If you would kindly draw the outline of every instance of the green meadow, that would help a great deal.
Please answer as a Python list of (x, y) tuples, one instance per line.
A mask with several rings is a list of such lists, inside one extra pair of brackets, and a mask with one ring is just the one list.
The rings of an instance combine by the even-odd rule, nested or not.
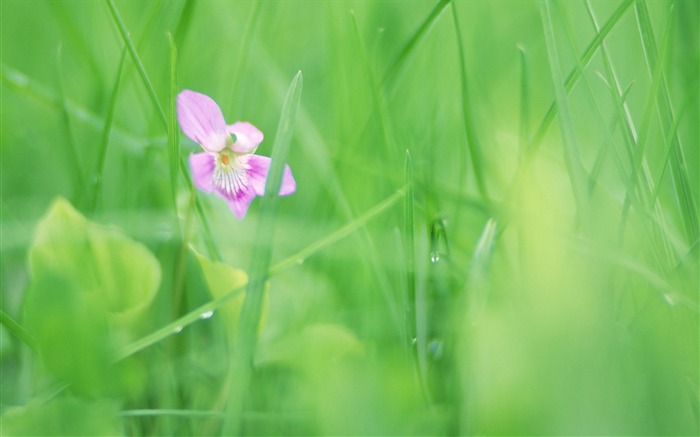
[[(225, 435), (696, 435), (700, 434), (700, 3), (692, 0), (534, 1), (439, 0), (383, 1), (243, 1), (3, 0), (1, 4), (0, 435), (218, 436)], [(226, 122), (249, 121), (265, 134), (255, 154), (272, 158), (265, 194), (254, 199), (243, 221), (236, 218), (224, 199), (196, 188), (187, 159), (203, 149), (183, 132), (177, 117), (177, 94), (186, 89), (210, 96), (220, 107)], [(277, 197), (285, 162), (294, 174), (296, 193)]]

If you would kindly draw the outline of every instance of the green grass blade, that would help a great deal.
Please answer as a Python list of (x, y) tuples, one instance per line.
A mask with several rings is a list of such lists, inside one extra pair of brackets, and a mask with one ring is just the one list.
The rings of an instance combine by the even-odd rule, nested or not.
[(35, 348), (35, 342), (31, 335), (18, 323), (11, 317), (0, 308), (0, 322), (7, 330), (33, 349)]
[(521, 69), (520, 86), (520, 104), (519, 125), (519, 149), (521, 158), (524, 157), (529, 136), (530, 110), (530, 92), (529, 90), (530, 84), (528, 58), (527, 52), (524, 46), (518, 44), (518, 49)]
[(561, 73), (560, 64), (553, 27), (551, 4), (550, 0), (544, 0), (542, 10), (542, 19), (544, 27), (545, 39), (552, 78), (555, 91), (555, 99), (558, 109), (564, 147), (564, 154), (569, 177), (577, 207), (579, 219), (582, 219), (582, 215), (586, 210), (588, 194), (585, 171), (581, 162), (567, 100), (567, 93), (565, 87), (565, 81)]
[(486, 307), (489, 293), (489, 285), (488, 270), (490, 265), (497, 236), (498, 230), (497, 222), (493, 219), (489, 219), (486, 224), (473, 253), (469, 269), (469, 273), (466, 290), (467, 294), (469, 314), (469, 321), (472, 325), (476, 325), (479, 321)]
[(96, 168), (92, 186), (92, 192), (90, 198), (90, 210), (94, 212), (96, 209), (101, 195), (104, 169), (110, 135), (112, 128), (115, 109), (126, 58), (126, 50), (123, 50), (120, 59), (119, 66), (117, 70), (115, 81), (110, 98), (101, 137), (100, 146)]
[(254, 351), (257, 341), (257, 331), (261, 315), (264, 289), (268, 277), (272, 251), (276, 213), (279, 197), (278, 195), (295, 125), (296, 112), (300, 102), (303, 80), (300, 70), (292, 81), (283, 106), (271, 158), (271, 163), (265, 187), (253, 250), (250, 278), (232, 353), (230, 367), (236, 388), (230, 391), (223, 430), (225, 435), (238, 435), (241, 430), (243, 406), (251, 377)]
[(179, 138), (179, 129), (176, 110), (176, 101), (178, 92), (177, 79), (177, 50), (172, 34), (168, 33), (170, 56), (170, 102), (168, 114), (168, 158), (170, 174), (170, 179), (172, 199), (174, 207), (177, 208), (178, 163), (180, 155)]
[(416, 263), (415, 259), (414, 210), (413, 173), (412, 157), (407, 149), (406, 154), (405, 175), (406, 191), (404, 201), (404, 249), (405, 253), (404, 266), (406, 278), (406, 300), (404, 306), (404, 313), (406, 328), (406, 341), (408, 346), (412, 351), (414, 357), (415, 353), (414, 339), (416, 338)]
[(397, 82), (398, 77), (404, 69), (410, 56), (414, 53), (416, 48), (420, 42), (429, 32), (436, 23), (449, 4), (451, 0), (440, 0), (435, 7), (408, 41), (401, 50), (393, 62), (391, 63), (384, 76), (381, 83), (388, 96), (391, 94)]
[(182, 8), (176, 25), (173, 32), (175, 41), (175, 46), (182, 48), (186, 39), (187, 34), (190, 28), (192, 22), (192, 18), (194, 14), (194, 8), (197, 3), (195, 0), (186, 0)]
[[(460, 63), (461, 99), (464, 131), (467, 139), (469, 152), (471, 156), (472, 165), (477, 185), (479, 192), (484, 199), (488, 199), (488, 192), (484, 174), (485, 165), (485, 161), (483, 157), (482, 146), (477, 134), (473, 114), (473, 105), (470, 105), (469, 83), (466, 64), (461, 28), (457, 14), (456, 3), (452, 1), (452, 13), (454, 24)], [(466, 175), (462, 174), (461, 181), (464, 181)], [(463, 166), (463, 173), (466, 169), (466, 165)]]
[[(565, 88), (566, 92), (570, 92), (581, 76), (583, 72), (582, 67), (586, 67), (602, 43), (632, 4), (634, 0), (625, 0), (614, 12), (608, 20), (591, 41), (582, 55), (576, 67), (568, 75), (565, 82)], [(533, 137), (529, 143), (528, 149), (529, 153), (534, 153), (541, 143), (558, 110), (555, 100), (548, 109), (543, 119)]]
[(656, 203), (660, 191), (661, 183), (665, 175), (665, 173), (670, 163), (673, 145), (672, 138), (676, 133), (682, 119), (683, 115), (691, 103), (690, 97), (679, 112), (679, 113), (675, 118), (674, 122), (669, 131), (665, 142), (666, 148), (664, 154), (663, 164), (655, 183), (656, 190), (652, 194), (651, 202)]
[[(671, 138), (672, 148), (671, 147), (672, 157), (670, 164), (677, 197), (679, 203), (687, 240), (691, 244), (697, 239), (700, 232), (698, 225), (698, 212), (692, 189), (690, 185), (686, 161), (678, 135), (674, 134)], [(654, 77), (654, 72), (662, 69), (647, 7), (646, 2), (642, 0), (635, 3), (635, 8), (639, 30), (650, 76)], [(673, 124), (674, 116), (671, 102), (663, 73), (661, 71), (659, 84), (660, 88), (658, 99), (658, 111), (663, 133), (667, 134)]]
[(253, 8), (240, 44), (239, 56), (235, 65), (235, 70), (232, 76), (231, 87), (231, 92), (229, 96), (228, 101), (225, 107), (230, 108), (233, 112), (236, 107), (236, 102), (241, 100), (237, 96), (241, 95), (239, 86), (241, 79), (243, 69), (249, 56), (252, 40), (257, 24), (263, 2), (255, 2)]
[(167, 118), (153, 86), (134, 45), (130, 37), (127, 29), (113, 0), (106, 0), (112, 16), (123, 40), (145, 86), (153, 105), (156, 109), (161, 123), (162, 123), (164, 130), (168, 131), (168, 125)]
[(375, 107), (375, 111), (379, 119), (379, 125), (381, 129), (386, 148), (391, 156), (395, 156), (397, 147), (395, 139), (389, 118), (385, 97), (377, 85), (373, 72), (368, 59), (366, 50), (360, 32), (355, 14), (351, 12), (353, 27), (358, 44), (362, 63), (367, 73), (372, 100)]
[[(28, 100), (33, 100), (42, 105), (54, 111), (61, 111), (62, 101), (59, 95), (26, 74), (12, 67), (5, 64), (1, 64), (0, 72), (3, 85), (14, 90), (19, 93), (23, 94)], [(71, 116), (93, 128), (95, 132), (101, 133), (104, 128), (104, 118), (84, 107), (74, 102), (69, 99), (65, 99), (65, 103), (66, 109)], [(112, 133), (119, 142), (131, 149), (138, 149), (143, 147), (144, 142), (142, 138), (138, 138), (127, 131), (114, 126), (112, 129)]]
[(187, 410), (165, 409), (138, 409), (136, 410), (126, 410), (119, 413), (120, 417), (146, 417), (169, 416), (192, 418), (221, 417), (225, 416), (223, 412), (202, 410)]
[(328, 236), (310, 245), (280, 262), (272, 266), (270, 270), (270, 276), (292, 266), (301, 264), (308, 258), (324, 248), (346, 237), (383, 212), (392, 206), (400, 199), (405, 197), (407, 188), (406, 187), (399, 190), (395, 193), (356, 218), (352, 221)]
[(70, 158), (72, 170), (71, 172), (74, 176), (75, 190), (75, 204), (80, 206), (83, 202), (87, 187), (83, 164), (80, 159), (78, 147), (75, 140), (70, 114), (68, 109), (65, 91), (63, 74), (61, 64), (61, 57), (62, 48), (59, 44), (56, 57), (56, 73), (62, 122), (65, 137), (64, 142), (66, 150), (66, 155)]
[[(270, 268), (269, 276), (272, 276), (291, 267), (296, 266), (323, 249), (348, 236), (382, 213), (386, 211), (401, 199), (405, 198), (406, 186), (373, 207), (357, 218), (331, 234), (277, 263)], [(202, 315), (217, 310), (223, 305), (240, 294), (245, 286), (231, 290), (226, 294), (202, 305), (176, 320), (146, 336), (124, 347), (118, 355), (117, 360), (124, 359), (152, 345), (180, 332), (190, 324), (202, 319)]]
[[(166, 132), (170, 131), (168, 120), (141, 60), (131, 39), (124, 23), (115, 5), (113, 0), (107, 0), (110, 11), (132, 59), (147, 90), (150, 98), (154, 106), (157, 110), (160, 120)], [(204, 239), (207, 245), (211, 257), (217, 260), (221, 259), (220, 254), (214, 243), (208, 223), (199, 199), (197, 197), (195, 207), (205, 235)], [(187, 171), (187, 165), (182, 157), (179, 166), (189, 189), (193, 187)]]

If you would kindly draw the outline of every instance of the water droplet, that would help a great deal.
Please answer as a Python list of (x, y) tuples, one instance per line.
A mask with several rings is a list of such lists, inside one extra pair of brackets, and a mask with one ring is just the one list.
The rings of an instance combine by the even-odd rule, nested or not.
[(302, 265), (304, 263), (305, 259), (303, 258), (299, 258), (296, 260), (296, 264), (298, 265)]
[(442, 358), (443, 354), (443, 343), (440, 339), (436, 339), (431, 341), (428, 345), (428, 353), (432, 358), (433, 360), (438, 361)]
[(177, 334), (181, 332), (183, 329), (183, 327), (182, 326), (178, 326), (173, 329), (173, 332)]
[(411, 341), (412, 346), (413, 345), (416, 345), (417, 343), (417, 338), (415, 337), (413, 337)]
[(201, 319), (208, 319), (212, 317), (214, 313), (213, 309), (208, 311), (206, 311), (201, 314)]
[(436, 251), (432, 251), (430, 254), (430, 258), (431, 262), (435, 263), (439, 261), (440, 261), (440, 253)]
[(673, 295), (667, 293), (665, 294), (664, 295), (664, 300), (671, 306), (675, 306), (676, 302), (676, 300)]

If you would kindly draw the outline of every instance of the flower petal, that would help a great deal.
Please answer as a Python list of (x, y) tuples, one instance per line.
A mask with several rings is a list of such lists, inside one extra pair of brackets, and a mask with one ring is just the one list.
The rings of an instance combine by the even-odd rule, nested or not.
[(225, 148), (230, 137), (229, 136), (223, 115), (218, 105), (209, 97), (203, 94), (188, 90), (184, 90), (177, 96), (177, 115), (180, 126), (186, 135), (191, 139), (199, 144), (206, 150), (212, 152), (218, 152)]
[(213, 174), (216, 163), (216, 157), (211, 153), (197, 153), (189, 156), (189, 162), (192, 174), (193, 181), (196, 186), (203, 191), (210, 193), (214, 191), (213, 180)]
[(243, 154), (248, 153), (252, 153), (264, 139), (263, 133), (253, 125), (247, 122), (237, 122), (232, 125), (227, 126), (227, 130), (230, 134), (234, 134), (236, 136), (236, 140), (232, 147), (235, 152)]
[[(269, 157), (257, 155), (246, 155), (238, 158), (247, 168), (249, 182), (255, 193), (260, 196), (264, 195), (266, 181), (271, 161)], [(284, 196), (291, 194), (296, 191), (296, 183), (294, 179), (289, 166), (285, 165), (282, 182), (281, 185), (279, 195)]]
[(228, 202), (230, 209), (239, 220), (243, 220), (252, 201), (255, 197), (255, 192), (249, 187), (238, 191), (236, 193), (230, 194), (216, 189), (216, 194), (223, 198)]

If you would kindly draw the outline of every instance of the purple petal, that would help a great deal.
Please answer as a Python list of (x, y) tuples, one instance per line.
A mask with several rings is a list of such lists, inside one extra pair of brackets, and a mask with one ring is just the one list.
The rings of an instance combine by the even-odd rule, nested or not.
[(236, 140), (231, 149), (238, 153), (252, 153), (264, 139), (263, 133), (253, 125), (247, 122), (237, 122), (232, 125), (227, 126), (227, 130), (230, 134), (234, 134), (236, 136)]
[(250, 204), (255, 197), (255, 192), (247, 186), (246, 188), (231, 194), (216, 189), (216, 194), (223, 198), (228, 202), (230, 209), (236, 217), (240, 220), (244, 218), (250, 205)]
[[(249, 182), (255, 193), (260, 196), (264, 195), (266, 181), (271, 161), (269, 157), (257, 155), (244, 155), (238, 159), (247, 167)], [(289, 166), (285, 165), (282, 182), (281, 185), (279, 195), (284, 196), (291, 194), (296, 191), (296, 183), (294, 179)]]
[(217, 104), (209, 96), (188, 90), (184, 90), (177, 96), (177, 115), (180, 126), (186, 135), (191, 139), (199, 144), (206, 150), (212, 152), (218, 152), (226, 147), (229, 136), (223, 115)]
[(189, 162), (192, 174), (193, 181), (196, 186), (203, 191), (210, 193), (214, 191), (213, 180), (213, 173), (216, 163), (216, 159), (214, 155), (210, 153), (197, 153), (189, 156)]

